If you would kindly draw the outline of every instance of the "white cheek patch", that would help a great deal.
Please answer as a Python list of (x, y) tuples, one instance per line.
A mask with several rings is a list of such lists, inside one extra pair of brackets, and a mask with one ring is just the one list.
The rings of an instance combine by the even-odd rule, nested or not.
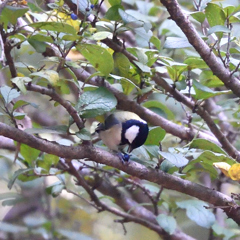
[(130, 145), (134, 140), (138, 134), (139, 132), (139, 126), (134, 125), (132, 126), (126, 130), (125, 134), (125, 138), (129, 141)]

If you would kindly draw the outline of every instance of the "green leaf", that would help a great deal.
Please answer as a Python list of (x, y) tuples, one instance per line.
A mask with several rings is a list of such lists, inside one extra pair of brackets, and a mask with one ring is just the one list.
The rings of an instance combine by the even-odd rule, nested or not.
[(33, 35), (28, 38), (28, 42), (30, 40), (34, 41), (43, 42), (53, 43), (53, 38), (47, 35), (41, 34), (36, 34), (34, 35)]
[(42, 13), (43, 11), (44, 10), (39, 7), (38, 6), (38, 5), (28, 2), (27, 4), (31, 11), (31, 12), (35, 12)]
[(65, 189), (65, 185), (61, 184), (53, 186), (52, 191), (51, 193), (53, 197), (56, 197), (60, 195), (63, 189)]
[(196, 99), (201, 100), (199, 99), (203, 100), (219, 95), (226, 94), (230, 94), (233, 92), (229, 90), (219, 91), (215, 91), (201, 84), (195, 80), (193, 80), (193, 87), (195, 91), (196, 95), (195, 96)]
[(223, 33), (231, 33), (231, 30), (228, 28), (224, 26), (218, 25), (211, 27), (208, 31), (207, 35), (212, 35), (210, 34), (220, 32)]
[(89, 131), (84, 128), (82, 129), (80, 130), (82, 131), (77, 132), (76, 135), (77, 137), (83, 140), (89, 141), (90, 139), (91, 141), (91, 135)]
[(208, 150), (207, 150), (202, 153), (194, 160), (192, 161), (202, 163), (208, 163), (209, 165), (213, 165), (214, 162), (225, 162), (231, 165), (235, 164), (237, 162), (234, 159), (224, 154), (212, 152)]
[(59, 80), (59, 75), (56, 71), (52, 70), (43, 70), (43, 71), (32, 73), (28, 76), (33, 77), (39, 77), (46, 80), (51, 84), (54, 86), (57, 85), (57, 84)]
[(50, 194), (54, 197), (60, 196), (59, 195), (62, 191), (62, 190), (66, 188), (64, 184), (60, 181), (59, 181), (57, 182), (56, 182), (50, 186), (49, 186), (44, 190), (49, 194)]
[(18, 180), (22, 182), (29, 182), (34, 180), (40, 177), (36, 175), (33, 169), (31, 170), (27, 173), (20, 174), (18, 177)]
[(101, 40), (105, 39), (113, 35), (111, 34), (113, 33), (111, 33), (107, 31), (100, 31), (102, 32), (98, 32), (94, 34), (90, 37), (90, 39), (98, 41)]
[(26, 162), (30, 165), (37, 159), (41, 151), (34, 148), (32, 148), (25, 144), (21, 144), (20, 148), (20, 152)]
[(44, 157), (43, 162), (44, 160), (44, 162), (49, 164), (49, 167), (51, 165), (52, 166), (56, 166), (56, 165), (59, 161), (59, 157), (55, 155), (49, 154), (45, 154)]
[[(143, 103), (143, 106), (151, 110), (160, 115), (165, 117), (170, 120), (176, 119), (174, 115), (168, 107), (164, 104), (158, 101), (152, 100), (150, 101), (146, 101), (148, 102)], [(159, 108), (160, 112), (158, 110)]]
[(112, 33), (116, 30), (115, 29), (114, 24), (112, 22), (104, 21), (100, 21), (96, 23), (96, 27), (98, 31), (108, 31)]
[(195, 13), (191, 13), (191, 16), (196, 20), (201, 23), (203, 23), (205, 19), (205, 14), (202, 12), (193, 12)]
[(215, 221), (215, 217), (213, 213), (209, 210), (204, 207), (209, 205), (204, 202), (199, 200), (187, 200), (180, 202), (176, 202), (177, 206), (181, 208), (182, 209), (186, 209), (187, 212), (186, 213), (189, 218), (193, 221), (200, 226), (205, 228), (209, 228), (213, 225)]
[(229, 19), (229, 23), (239, 23), (240, 19), (240, 18), (235, 16), (231, 16)]
[(36, 40), (32, 40), (31, 38), (29, 39), (28, 40), (29, 44), (39, 53), (41, 53), (45, 52), (48, 45), (47, 44), (47, 43), (40, 41)]
[(143, 27), (144, 23), (144, 22), (137, 19), (120, 8), (118, 10), (119, 14), (121, 17), (123, 22), (127, 27), (132, 28), (138, 28)]
[(165, 42), (163, 47), (166, 48), (172, 49), (185, 48), (192, 47), (192, 46), (186, 38), (172, 37), (167, 37), (166, 41)]
[(211, 27), (218, 25), (224, 25), (226, 18), (223, 10), (219, 5), (212, 3), (208, 3), (207, 7), (205, 9), (206, 19), (207, 17), (208, 22)]
[(221, 153), (227, 155), (227, 153), (220, 147), (214, 143), (208, 140), (204, 139), (196, 139), (192, 141), (189, 147), (191, 148), (189, 149), (193, 148), (205, 150), (207, 150), (217, 153)]
[(16, 83), (16, 85), (24, 95), (25, 93), (26, 95), (27, 91), (25, 85), (27, 83), (31, 82), (32, 80), (31, 78), (27, 77), (14, 77), (16, 78), (12, 78), (11, 80), (15, 85)]
[(0, 93), (4, 100), (5, 104), (8, 104), (9, 103), (14, 99), (20, 96), (20, 93), (15, 89), (13, 89), (7, 86), (2, 86), (4, 87), (0, 87)]
[[(218, 177), (218, 173), (216, 169), (213, 165), (213, 163), (220, 162), (225, 162), (229, 164), (230, 165), (232, 165), (237, 162), (236, 161), (230, 157), (226, 156), (225, 154), (217, 153), (206, 150), (206, 151), (195, 157), (195, 159), (191, 161), (190, 162), (184, 169), (184, 172), (189, 174), (192, 172), (198, 171), (196, 172), (203, 171), (209, 173), (212, 178), (214, 179)], [(196, 164), (201, 165), (201, 168), (197, 167), (196, 168)]]
[[(212, 228), (214, 232), (214, 234), (215, 234), (219, 237), (224, 240), (226, 240), (235, 239), (232, 237), (235, 237), (240, 236), (240, 232), (238, 228), (238, 232), (236, 232), (237, 229), (232, 228), (230, 229), (226, 228), (221, 225), (217, 223), (215, 223), (212, 227)], [(224, 239), (223, 237), (224, 235)]]
[(139, 68), (142, 72), (149, 73), (151, 72), (151, 68), (147, 66), (147, 65), (137, 61), (133, 60), (133, 61)]
[(61, 33), (65, 33), (69, 34), (76, 35), (76, 31), (74, 27), (68, 24), (61, 22), (38, 22), (34, 23), (28, 25), (36, 29), (39, 29), (44, 30), (57, 32)]
[(20, 120), (25, 119), (23, 118), (27, 115), (25, 113), (21, 113), (21, 112), (14, 111), (13, 113), (13, 117), (18, 120)]
[(81, 40), (82, 38), (82, 36), (76, 35), (65, 34), (64, 37), (63, 35), (61, 39), (67, 41), (72, 41)]
[(179, 168), (184, 166), (188, 164), (189, 161), (182, 155), (184, 154), (178, 153), (172, 153), (159, 151), (159, 153), (161, 156), (169, 161), (177, 167)]
[(3, 8), (0, 18), (0, 22), (4, 24), (4, 28), (6, 29), (9, 22), (10, 23), (14, 25), (18, 22), (17, 21), (18, 18), (23, 16), (29, 9), (27, 8), (22, 8), (10, 6), (7, 6)]
[(111, 5), (112, 6), (121, 4), (122, 0), (110, 0), (108, 1)]
[(161, 41), (159, 40), (160, 39), (155, 36), (152, 36), (150, 39), (150, 41), (156, 48), (157, 49), (160, 51), (161, 49)]
[(166, 131), (160, 127), (154, 127), (150, 129), (147, 139), (145, 143), (145, 145), (159, 145), (159, 144), (164, 138), (166, 134)]
[(176, 228), (177, 224), (175, 218), (172, 216), (168, 216), (164, 214), (159, 214), (156, 218), (157, 221), (161, 228), (162, 228), (171, 235), (173, 234)]
[(85, 92), (81, 95), (78, 104), (77, 102), (76, 108), (80, 115), (85, 118), (89, 118), (98, 116), (103, 114), (112, 110), (116, 107), (117, 103), (117, 101), (114, 95), (105, 88), (104, 87), (100, 87), (95, 90), (87, 92)]
[(208, 66), (202, 58), (196, 57), (189, 57), (183, 62), (188, 65), (188, 67), (190, 70), (195, 69), (201, 68), (200, 69), (208, 68)]
[(199, 77), (201, 84), (208, 87), (220, 87), (224, 85), (223, 83), (217, 76), (213, 75), (212, 71), (209, 71), (206, 70), (202, 71), (202, 72)]
[(24, 36), (24, 35), (20, 33), (15, 33), (17, 34), (14, 34), (10, 36), (9, 35), (9, 39), (18, 39), (22, 42), (26, 40), (26, 36)]
[(52, 166), (56, 166), (56, 165), (59, 161), (59, 157), (55, 155), (49, 154), (45, 154), (42, 160), (37, 161), (38, 168), (39, 167), (40, 167), (44, 169), (48, 172)]
[[(161, 170), (167, 173), (172, 169), (175, 169), (176, 168), (174, 164), (173, 164), (167, 160), (163, 160), (160, 166), (160, 170)], [(175, 170), (175, 171), (176, 172), (178, 169)]]
[(110, 74), (108, 79), (111, 79), (112, 78), (119, 82), (121, 82), (120, 87), (121, 88), (118, 90), (122, 91), (122, 87), (123, 89), (125, 94), (128, 95), (131, 93), (134, 88), (136, 88), (140, 93), (141, 91), (141, 89), (131, 80), (125, 77), (120, 76), (112, 74)]
[(18, 177), (24, 173), (26, 173), (33, 170), (33, 168), (26, 168), (24, 169), (18, 169), (18, 170), (14, 172), (14, 174), (11, 178), (8, 183), (8, 188), (11, 189), (14, 183)]
[(148, 57), (146, 53), (146, 50), (142, 48), (128, 48), (127, 50), (138, 58), (138, 62), (141, 62), (143, 64), (147, 64), (148, 60)]
[(30, 104), (30, 103), (23, 100), (18, 100), (18, 101), (14, 103), (13, 110), (15, 110), (20, 107), (25, 106)]
[(130, 62), (128, 58), (123, 54), (119, 52), (115, 52), (113, 53), (114, 67), (113, 74), (124, 77), (128, 77), (129, 74), (128, 74), (130, 67)]
[(156, 158), (160, 157), (159, 156), (159, 152), (158, 154), (159, 148), (157, 145), (145, 145), (143, 146), (149, 154)]
[(100, 46), (91, 44), (80, 44), (75, 47), (81, 52), (81, 53), (90, 63), (95, 68), (102, 73), (107, 76), (113, 69), (114, 63), (113, 64), (113, 59), (110, 53), (104, 48)]
[(115, 5), (111, 7), (110, 7), (106, 13), (105, 16), (105, 18), (111, 21), (120, 21), (121, 19), (121, 17), (119, 13), (119, 9), (125, 10), (124, 9), (122, 5)]
[(236, 10), (239, 11), (239, 7), (240, 6), (236, 7), (232, 5), (228, 5), (230, 6), (225, 7), (223, 10), (225, 14), (226, 17), (230, 17), (231, 15), (235, 13)]

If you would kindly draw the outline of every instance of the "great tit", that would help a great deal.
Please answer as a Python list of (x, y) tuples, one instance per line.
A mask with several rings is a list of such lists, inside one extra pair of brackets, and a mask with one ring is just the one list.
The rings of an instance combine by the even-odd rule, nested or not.
[[(104, 123), (100, 123), (96, 129), (96, 131), (99, 135), (105, 145), (111, 150), (117, 152), (122, 161), (127, 162), (130, 157), (129, 153), (134, 149), (139, 147), (144, 144), (147, 138), (149, 130), (147, 123), (136, 114), (131, 112), (125, 111), (119, 111), (110, 115), (106, 118)], [(128, 145), (127, 153), (123, 152), (123, 150), (126, 145)]]

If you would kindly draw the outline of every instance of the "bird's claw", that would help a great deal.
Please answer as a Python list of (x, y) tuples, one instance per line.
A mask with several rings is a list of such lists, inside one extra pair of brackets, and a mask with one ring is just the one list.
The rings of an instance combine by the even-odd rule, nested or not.
[(117, 153), (117, 155), (122, 162), (124, 164), (129, 161), (131, 155), (126, 153)]

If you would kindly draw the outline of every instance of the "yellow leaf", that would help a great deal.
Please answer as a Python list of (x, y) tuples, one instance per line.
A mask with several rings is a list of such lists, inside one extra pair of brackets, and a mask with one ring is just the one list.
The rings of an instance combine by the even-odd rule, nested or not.
[(216, 162), (212, 164), (214, 165), (213, 166), (221, 170), (221, 171), (225, 176), (230, 177), (228, 172), (231, 167), (232, 166), (225, 162)]
[(21, 73), (18, 72), (17, 75), (17, 77), (24, 77), (25, 75)]
[(70, 15), (67, 14), (63, 12), (58, 12), (55, 10), (54, 10), (56, 13), (58, 18), (62, 19), (64, 22), (65, 23), (70, 25), (75, 28), (76, 31), (79, 31), (80, 21), (78, 20), (72, 20), (70, 16)]
[(61, 0), (56, 3), (60, 6), (63, 6), (64, 4), (64, 0)]
[(233, 164), (229, 170), (228, 173), (231, 179), (234, 180), (238, 180), (236, 181), (240, 180), (240, 163), (235, 163), (237, 164)]
[(59, 74), (55, 71), (51, 70), (47, 70), (45, 71), (44, 72), (45, 76), (46, 74), (46, 79), (54, 86), (56, 86), (59, 80)]

